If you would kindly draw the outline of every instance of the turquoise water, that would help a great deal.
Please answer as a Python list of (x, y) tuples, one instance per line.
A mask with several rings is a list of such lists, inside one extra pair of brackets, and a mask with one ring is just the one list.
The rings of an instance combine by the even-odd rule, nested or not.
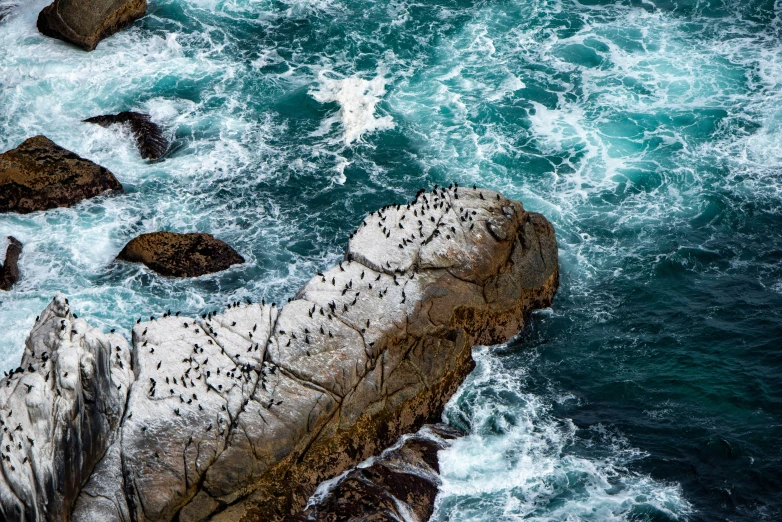
[[(586, 520), (782, 520), (782, 46), (781, 5), (768, 1), (392, 1), (377, 3), (348, 0), (274, 1), (152, 0), (146, 17), (88, 54), (35, 32), (35, 18), (47, 0), (20, 5), (0, 25), (0, 151), (38, 133), (113, 170), (128, 194), (29, 216), (0, 216), (0, 233), (23, 240), (22, 283), (0, 298), (0, 358), (5, 368), (15, 365), (33, 320), (56, 291), (66, 291), (78, 314), (103, 327), (127, 332), (134, 318), (176, 309), (196, 314), (242, 297), (282, 302), (316, 271), (340, 259), (349, 233), (366, 213), (390, 202), (408, 200), (419, 187), (454, 182), (495, 188), (544, 214), (556, 225), (563, 284), (552, 309), (538, 313), (522, 337), (501, 347), (475, 349), (479, 367), (450, 404), (445, 416), (470, 434), (442, 455), (443, 484), (434, 521)], [(114, 256), (135, 234), (158, 230), (210, 232), (230, 243), (248, 260), (241, 268), (193, 280), (168, 280), (136, 266), (111, 264)], [(85, 117), (125, 110), (148, 111), (174, 142), (165, 162), (141, 161), (127, 133), (80, 123)]]

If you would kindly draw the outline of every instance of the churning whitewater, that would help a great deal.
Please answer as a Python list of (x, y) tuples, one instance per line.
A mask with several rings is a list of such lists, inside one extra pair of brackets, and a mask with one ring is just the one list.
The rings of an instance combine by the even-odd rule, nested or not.
[[(174, 310), (197, 315), (243, 299), (285, 302), (314, 273), (341, 260), (345, 241), (365, 215), (382, 206), (410, 200), (420, 187), (475, 184), (499, 190), (553, 221), (560, 248), (561, 287), (551, 310), (538, 313), (522, 336), (502, 346), (475, 348), (478, 366), (448, 406), (443, 419), (469, 433), (440, 454), (442, 482), (433, 521), (586, 520), (779, 520), (782, 516), (782, 385), (782, 199), (782, 5), (772, 0), (506, 0), (455, 0), (367, 2), (356, 0), (151, 0), (145, 17), (88, 53), (35, 31), (36, 17), (49, 0), (0, 4), (0, 152), (40, 134), (114, 172), (127, 194), (90, 199), (76, 206), (25, 215), (0, 215), (0, 237), (12, 235), (24, 243), (19, 284), (0, 296), (0, 359), (4, 370), (16, 366), (34, 319), (58, 291), (66, 293), (75, 312), (95, 326), (128, 336), (135, 319)], [(122, 247), (136, 235), (157, 230), (210, 233), (232, 245), (247, 262), (220, 273), (182, 281), (158, 276), (141, 266), (112, 262)], [(172, 145), (162, 161), (142, 161), (127, 130), (81, 123), (87, 117), (124, 111), (146, 112), (162, 127)]]

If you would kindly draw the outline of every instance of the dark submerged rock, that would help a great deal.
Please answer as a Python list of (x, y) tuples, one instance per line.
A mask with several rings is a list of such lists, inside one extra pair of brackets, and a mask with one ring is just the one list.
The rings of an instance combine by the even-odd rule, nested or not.
[(94, 50), (101, 40), (111, 35), (145, 15), (146, 7), (146, 0), (56, 0), (40, 12), (37, 23), (38, 30), (45, 35), (72, 43), (88, 51)]
[(16, 4), (10, 3), (0, 3), (0, 24), (10, 15), (13, 10), (17, 7)]
[(151, 120), (150, 116), (142, 113), (126, 111), (113, 115), (104, 115), (88, 118), (83, 122), (97, 124), (103, 127), (108, 127), (115, 124), (121, 124), (129, 126), (136, 140), (137, 147), (143, 159), (158, 159), (162, 157), (168, 147), (168, 142), (164, 136), (161, 128)]
[(18, 147), (0, 155), (0, 212), (10, 212), (27, 213), (59, 207), (67, 207), (89, 198), (108, 192), (123, 192), (122, 186), (110, 171), (59, 146), (44, 136), (36, 136), (26, 140)]
[(438, 452), (448, 447), (454, 439), (464, 434), (448, 425), (439, 424), (425, 427), (416, 434), (406, 437), (395, 446), (385, 451), (368, 466), (357, 467), (348, 472), (326, 491), (323, 496), (316, 498), (310, 507), (298, 514), (286, 518), (283, 522), (396, 522), (410, 519), (402, 511), (415, 517), (415, 522), (425, 522), (432, 516), (440, 482), (439, 473)]
[(0, 268), (0, 289), (7, 291), (17, 282), (20, 277), (18, 265), (18, 260), (22, 251), (22, 243), (12, 236), (8, 236), (9, 244), (6, 250), (6, 254), (4, 264)]
[(194, 277), (228, 269), (231, 265), (244, 263), (244, 259), (229, 245), (209, 234), (199, 233), (182, 234), (169, 232), (157, 232), (141, 235), (133, 239), (124, 247), (117, 257), (120, 261), (139, 262), (162, 275), (178, 277)]

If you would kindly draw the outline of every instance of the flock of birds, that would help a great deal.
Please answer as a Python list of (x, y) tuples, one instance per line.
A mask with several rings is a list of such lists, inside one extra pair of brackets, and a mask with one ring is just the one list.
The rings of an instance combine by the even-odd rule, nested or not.
[[(216, 421), (205, 426), (203, 431), (221, 434), (237, 426), (238, 413), (245, 412), (252, 397), (267, 411), (283, 403), (270, 382), (279, 373), (290, 372), (270, 358), (268, 347), (276, 344), (277, 353), (297, 347), (301, 356), (307, 357), (327, 351), (326, 344), (337, 347), (346, 339), (330, 324), (346, 325), (362, 334), (382, 320), (373, 322), (373, 317), (349, 318), (349, 313), (363, 295), (383, 299), (391, 288), (398, 287), (399, 305), (407, 303), (406, 283), (416, 277), (416, 266), (392, 266), (390, 254), (379, 272), (359, 263), (353, 267), (353, 257), (349, 250), (346, 261), (332, 268), (333, 274), (318, 272), (319, 283), (326, 286), (325, 295), (337, 295), (325, 303), (314, 303), (307, 311), (312, 329), (303, 325), (299, 331), (287, 331), (276, 325), (279, 312), (276, 303), (261, 301), (260, 312), (266, 323), (258, 332), (259, 323), (237, 325), (237, 321), (230, 321), (230, 311), (254, 305), (249, 298), (246, 303), (232, 302), (221, 315), (217, 310), (202, 314), (199, 319), (182, 318), (179, 326), (190, 333), (178, 341), (189, 343), (189, 350), (176, 367), (168, 367), (172, 360), (153, 356), (160, 343), (150, 342), (148, 325), (135, 337), (136, 346), (147, 351), (155, 375), (148, 377), (147, 398), (151, 400), (172, 400), (171, 416), (180, 417), (192, 411), (205, 412), (204, 395), (214, 392), (223, 397)], [(398, 249), (404, 251), (419, 248), (444, 235), (446, 240), (457, 240), (457, 228), (443, 219), (451, 209), (462, 224), (462, 233), (473, 231), (476, 209), (459, 206), (459, 186), (455, 183), (445, 188), (435, 187), (431, 193), (419, 189), (414, 201), (408, 204), (385, 206), (369, 215), (350, 236), (351, 242), (374, 221), (386, 240), (398, 241)], [(24, 450), (24, 441), (31, 449), (35, 439), (24, 435), (22, 423), (13, 423), (10, 410), (1, 420), (0, 459), (9, 463), (12, 449)], [(49, 354), (43, 351), (38, 358), (40, 365), (29, 364), (26, 369), (21, 367), (5, 372), (6, 387), (25, 373), (35, 373), (44, 368), (48, 370), (43, 380), (48, 384), (51, 371)], [(235, 386), (243, 387), (241, 404), (237, 411), (229, 411), (227, 396)], [(168, 310), (161, 317), (167, 320), (160, 340), (172, 335), (166, 330), (181, 313)], [(115, 346), (112, 361), (119, 368), (125, 370), (121, 346)], [(231, 342), (220, 342), (221, 333), (231, 332)], [(348, 279), (337, 284), (338, 276), (345, 272)], [(358, 307), (361, 313), (371, 312), (374, 307)], [(260, 399), (255, 393), (259, 385), (265, 396)], [(64, 318), (59, 325), (62, 331), (69, 327)], [(238, 340), (249, 346), (240, 353)], [(30, 393), (34, 385), (26, 383), (26, 393)], [(136, 331), (142, 327), (140, 317), (136, 322)], [(477, 191), (478, 199), (485, 200), (483, 193)], [(126, 419), (131, 419), (134, 412), (126, 412)], [(59, 386), (53, 385), (55, 392), (60, 395)], [(22, 463), (28, 463), (29, 457), (26, 453)], [(391, 208), (396, 213), (389, 222)], [(149, 322), (156, 323), (157, 319), (152, 315)], [(78, 335), (74, 328), (70, 334)], [(248, 331), (239, 333), (241, 327)], [(373, 232), (370, 239), (377, 239)]]

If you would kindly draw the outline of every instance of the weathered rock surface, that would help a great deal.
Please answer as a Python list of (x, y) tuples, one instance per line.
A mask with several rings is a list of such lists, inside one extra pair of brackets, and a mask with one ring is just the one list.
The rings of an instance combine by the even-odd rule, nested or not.
[(8, 236), (9, 243), (6, 250), (5, 262), (0, 267), (0, 289), (6, 291), (10, 290), (15, 283), (19, 280), (20, 276), (18, 261), (22, 251), (22, 243), (12, 236)]
[(44, 136), (36, 136), (25, 141), (18, 147), (0, 155), (0, 212), (10, 212), (27, 213), (59, 207), (68, 207), (81, 201), (110, 191), (123, 192), (122, 186), (110, 171), (57, 145)]
[[(418, 195), (412, 204), (385, 208), (367, 217), (351, 238), (344, 262), (310, 280), (284, 308), (265, 304), (234, 304), (225, 311), (192, 318), (170, 315), (134, 326), (132, 364), (134, 376), (122, 425), (103, 441), (104, 456), (87, 482), (84, 473), (71, 483), (85, 484), (73, 507), (72, 519), (83, 521), (277, 521), (301, 511), (319, 483), (336, 476), (393, 444), (403, 435), (439, 419), (444, 405), (472, 368), (471, 346), (505, 341), (521, 329), (529, 311), (550, 305), (558, 283), (557, 250), (553, 228), (542, 216), (524, 211), (522, 205), (491, 191), (442, 189)], [(47, 493), (33, 489), (20, 506), (38, 506)], [(4, 478), (0, 476), (0, 498), (7, 496)], [(56, 431), (50, 443), (60, 444)]]
[(0, 382), (0, 519), (10, 521), (57, 521), (68, 520), (75, 500), (98, 462), (103, 458), (107, 447), (117, 435), (130, 383), (133, 379), (128, 343), (121, 335), (104, 335), (71, 314), (67, 300), (59, 295), (41, 314), (28, 338), (20, 366)]
[(88, 51), (94, 50), (100, 41), (145, 15), (146, 7), (146, 0), (56, 0), (40, 12), (37, 23), (38, 30), (44, 35), (60, 39), (74, 44)]
[(108, 127), (116, 124), (127, 125), (133, 134), (136, 141), (137, 147), (143, 159), (158, 159), (163, 156), (168, 146), (168, 142), (165, 137), (161, 128), (151, 120), (150, 116), (146, 114), (135, 112), (122, 112), (114, 115), (104, 115), (88, 118), (83, 122), (97, 124), (103, 127)]
[(231, 265), (244, 263), (244, 259), (230, 246), (209, 234), (199, 233), (182, 234), (167, 232), (156, 232), (138, 236), (125, 245), (117, 257), (119, 261), (139, 262), (162, 275), (180, 277), (194, 277), (228, 269)]
[(450, 426), (439, 424), (426, 426), (415, 434), (405, 437), (393, 447), (335, 479), (321, 485), (304, 512), (284, 518), (284, 522), (427, 522), (432, 515), (440, 481), (437, 452), (450, 446), (450, 442), (463, 434)]

